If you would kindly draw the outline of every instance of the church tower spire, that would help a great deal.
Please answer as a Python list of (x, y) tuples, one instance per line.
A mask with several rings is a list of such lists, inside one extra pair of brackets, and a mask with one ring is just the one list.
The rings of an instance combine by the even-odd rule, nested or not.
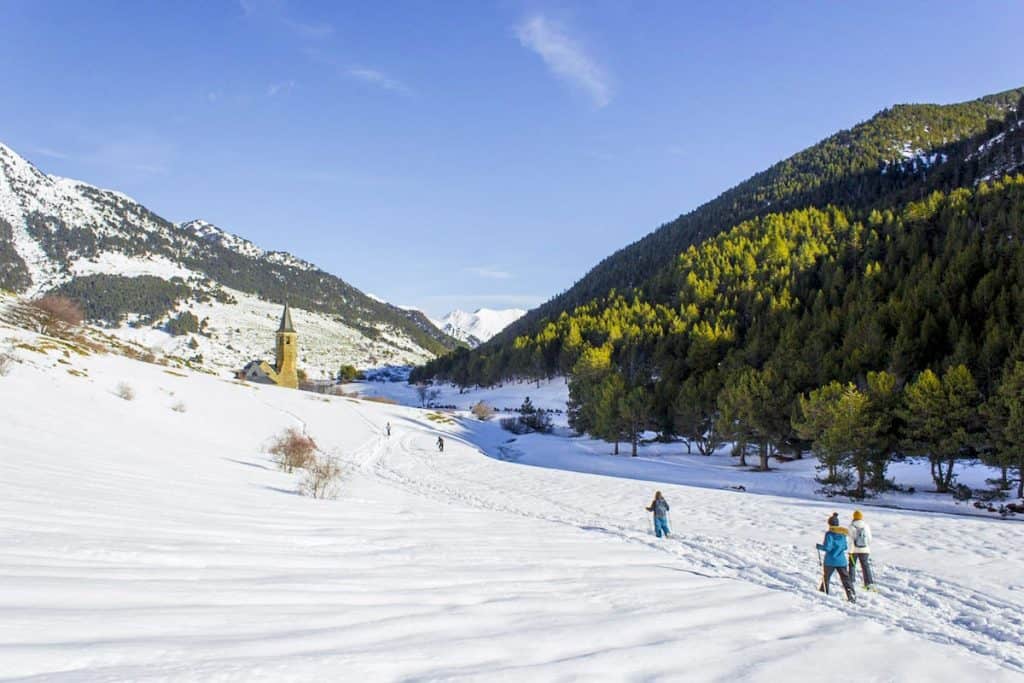
[(290, 305), (286, 301), (278, 330), (276, 334), (276, 364), (275, 371), (278, 377), (277, 384), (285, 387), (298, 388), (297, 363), (297, 334), (291, 319)]

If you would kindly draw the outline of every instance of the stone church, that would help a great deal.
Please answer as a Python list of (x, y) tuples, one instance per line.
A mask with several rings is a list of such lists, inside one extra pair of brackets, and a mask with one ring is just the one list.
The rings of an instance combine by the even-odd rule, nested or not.
[(257, 360), (249, 362), (239, 374), (240, 378), (250, 381), (273, 384), (289, 388), (298, 388), (297, 359), (298, 354), (297, 335), (292, 322), (289, 304), (285, 303), (279, 327), (276, 333), (276, 359), (273, 367), (265, 361)]

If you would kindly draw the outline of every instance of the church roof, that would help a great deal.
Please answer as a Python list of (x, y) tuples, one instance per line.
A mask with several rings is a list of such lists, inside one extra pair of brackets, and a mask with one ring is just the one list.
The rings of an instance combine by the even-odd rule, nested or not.
[(292, 321), (289, 304), (286, 301), (278, 332), (283, 332), (294, 333), (295, 331)]

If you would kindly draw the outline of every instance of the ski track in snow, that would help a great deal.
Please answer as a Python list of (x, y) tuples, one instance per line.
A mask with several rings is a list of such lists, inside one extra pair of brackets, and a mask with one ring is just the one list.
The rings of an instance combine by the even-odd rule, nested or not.
[[(671, 555), (686, 571), (703, 577), (746, 581), (770, 589), (798, 594), (808, 601), (821, 602), (822, 596), (816, 588), (821, 574), (807, 569), (815, 557), (809, 550), (745, 541), (742, 556), (732, 550), (736, 540), (685, 531), (668, 539), (655, 541), (648, 530), (624, 525), (617, 519), (554, 500), (535, 485), (525, 488), (512, 484), (513, 476), (502, 477), (499, 484), (455, 471), (451, 464), (459, 459), (450, 448), (443, 454), (421, 442), (435, 438), (430, 432), (416, 431), (399, 436), (397, 452), (390, 441), (381, 436), (358, 464), (364, 473), (372, 462), (374, 474), (403, 489), (444, 503), (464, 505), (577, 528), (652, 547)], [(832, 595), (825, 600), (835, 609), (923, 636), (938, 643), (955, 645), (1024, 673), (1024, 623), (1020, 606), (918, 570), (876, 563), (874, 567), (878, 591), (872, 594), (859, 587), (857, 606), (841, 601), (842, 589), (837, 575), (833, 577)], [(564, 490), (566, 482), (561, 472), (554, 473), (551, 490)], [(480, 463), (470, 469), (487, 470), (487, 462), (498, 464), (478, 452)], [(603, 480), (589, 499), (600, 500), (600, 489), (608, 485)], [(530, 479), (535, 479), (539, 469), (530, 467)], [(580, 488), (586, 487), (587, 475), (581, 475)], [(770, 563), (756, 562), (759, 557), (770, 558)]]

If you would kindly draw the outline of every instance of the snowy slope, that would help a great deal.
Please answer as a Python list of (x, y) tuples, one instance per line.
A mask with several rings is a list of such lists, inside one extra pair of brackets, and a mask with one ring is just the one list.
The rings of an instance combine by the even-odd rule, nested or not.
[(488, 340), (500, 332), (510, 324), (524, 315), (526, 311), (522, 309), (494, 309), (480, 308), (471, 313), (457, 309), (449, 313), (436, 323), (438, 327), (450, 336), (468, 343), (471, 347), (475, 347)]
[[(190, 292), (153, 319), (130, 315), (118, 320), (93, 321), (114, 327), (123, 338), (146, 342), (158, 352), (170, 352), (194, 358), (196, 363), (218, 370), (238, 368), (254, 358), (265, 358), (273, 343), (273, 328), (266, 321), (278, 314), (286, 297), (304, 321), (300, 342), (310, 352), (307, 370), (312, 377), (335, 372), (342, 363), (368, 369), (382, 364), (417, 364), (456, 343), (435, 328), (422, 313), (406, 311), (371, 298), (345, 282), (288, 253), (264, 250), (247, 240), (200, 219), (174, 225), (123, 194), (78, 181), (47, 175), (0, 143), (0, 287), (31, 297), (97, 274), (131, 278), (149, 276), (186, 285)], [(184, 310), (206, 319), (211, 334), (174, 338), (162, 330), (169, 319)], [(130, 299), (131, 283), (122, 283), (121, 299)]]
[[(510, 443), (497, 427), (459, 418), (439, 423), (424, 411), (227, 381), (118, 358), (51, 351), (32, 333), (0, 327), (0, 347), (19, 343), (16, 365), (0, 382), (5, 417), (0, 446), (0, 656), (3, 677), (55, 680), (588, 680), (811, 680), (833, 671), (867, 681), (1007, 681), (1024, 679), (1024, 588), (1018, 576), (1024, 549), (1007, 541), (1020, 525), (900, 511), (871, 510), (880, 593), (864, 595), (856, 607), (818, 593), (815, 550), (825, 516), (835, 508), (848, 519), (850, 506), (662, 484), (679, 537), (660, 542), (649, 535), (644, 510), (654, 484), (522, 465), (531, 445)], [(333, 502), (295, 496), (297, 476), (278, 472), (260, 450), (267, 438), (288, 426), (301, 427), (347, 464), (342, 496)], [(127, 402), (113, 393), (120, 382), (133, 386), (137, 398)], [(439, 432), (448, 440), (443, 456), (432, 446)], [(382, 436), (385, 421), (394, 425), (391, 439)]]

